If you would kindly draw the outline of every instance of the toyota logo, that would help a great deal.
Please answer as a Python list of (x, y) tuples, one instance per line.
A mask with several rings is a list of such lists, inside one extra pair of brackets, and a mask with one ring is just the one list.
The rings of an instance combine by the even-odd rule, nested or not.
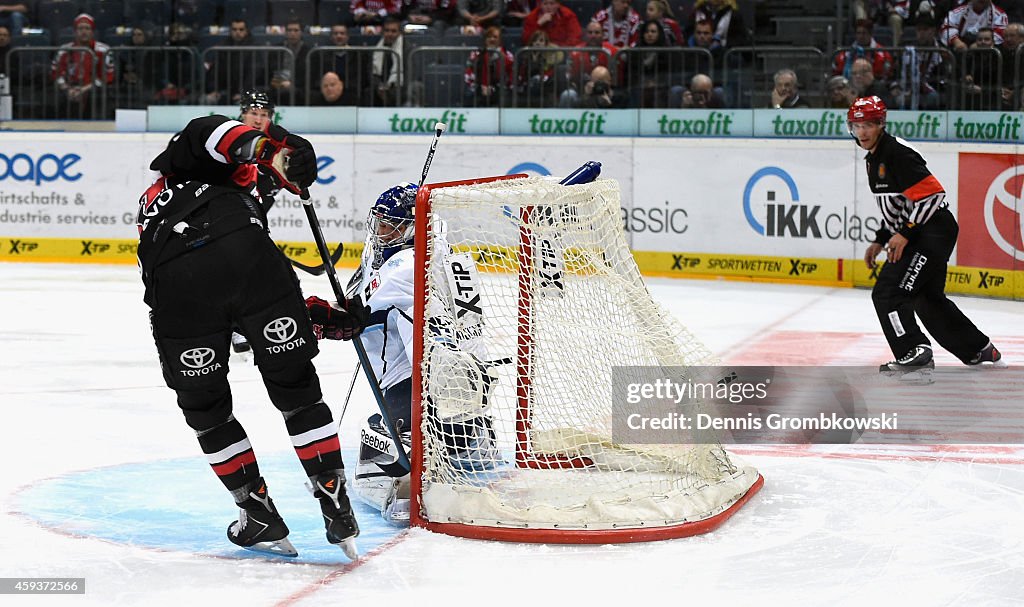
[(215, 356), (214, 350), (206, 347), (188, 349), (180, 355), (179, 359), (182, 364), (193, 369), (199, 369), (211, 363)]
[[(1020, 180), (1023, 166), (1014, 166), (1000, 173), (989, 186), (984, 202), (984, 217), (987, 230), (994, 243), (1004, 252), (1019, 261), (1024, 261), (1024, 245), (1024, 220), (1016, 216), (1019, 212), (1015, 205), (1024, 195), (1024, 181)], [(1014, 234), (1014, 228), (1018, 229), (1021, 234)]]
[(282, 344), (294, 338), (297, 332), (297, 325), (294, 319), (287, 317), (281, 317), (270, 322), (263, 328), (263, 334), (266, 339), (277, 344)]

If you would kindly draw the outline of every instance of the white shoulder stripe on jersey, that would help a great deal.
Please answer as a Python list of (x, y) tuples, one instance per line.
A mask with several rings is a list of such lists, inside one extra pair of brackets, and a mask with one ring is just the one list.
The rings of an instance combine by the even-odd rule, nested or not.
[(230, 164), (229, 159), (217, 151), (216, 147), (220, 142), (224, 135), (231, 129), (237, 126), (244, 126), (239, 121), (233, 120), (227, 120), (216, 128), (205, 143), (205, 147), (213, 159), (225, 164)]
[(208, 461), (212, 466), (226, 461), (239, 454), (251, 449), (251, 445), (248, 439), (246, 438), (231, 445), (217, 452), (211, 453), (206, 455)]

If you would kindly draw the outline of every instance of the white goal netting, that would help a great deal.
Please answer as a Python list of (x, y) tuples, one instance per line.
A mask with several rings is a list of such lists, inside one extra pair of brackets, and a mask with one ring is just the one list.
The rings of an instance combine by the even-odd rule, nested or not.
[(615, 444), (612, 433), (612, 371), (614, 367), (714, 365), (711, 353), (650, 296), (623, 236), (617, 182), (608, 180), (568, 187), (538, 177), (432, 189), (429, 198), (427, 259), (418, 258), (426, 288), (421, 371), (419, 516), (428, 523), (550, 531), (666, 528), (709, 519), (729, 509), (759, 480), (758, 471), (733, 459), (713, 439), (668, 445)]

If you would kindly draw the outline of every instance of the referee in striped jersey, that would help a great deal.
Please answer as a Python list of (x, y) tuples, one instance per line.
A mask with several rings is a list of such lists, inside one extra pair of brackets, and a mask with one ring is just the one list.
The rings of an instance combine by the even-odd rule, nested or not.
[(858, 98), (848, 110), (848, 127), (859, 146), (868, 152), (865, 158), (869, 184), (882, 215), (882, 223), (864, 256), (868, 268), (876, 268), (876, 257), (885, 249), (886, 262), (880, 270), (872, 294), (874, 307), (895, 360), (880, 366), (880, 372), (892, 375), (934, 367), (931, 342), (918, 325), (915, 314), (938, 343), (967, 365), (1003, 366), (1000, 353), (991, 342), (944, 293), (947, 264), (957, 240), (958, 225), (948, 206), (943, 187), (927, 167), (924, 159), (910, 144), (885, 132), (886, 106), (878, 96)]

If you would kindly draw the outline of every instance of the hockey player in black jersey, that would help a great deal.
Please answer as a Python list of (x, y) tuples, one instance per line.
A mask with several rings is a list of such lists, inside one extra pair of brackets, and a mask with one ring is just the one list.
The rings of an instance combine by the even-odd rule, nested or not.
[[(284, 128), (274, 124), (275, 106), (266, 93), (254, 90), (243, 92), (241, 96), (239, 122), (262, 132), (272, 139), (282, 141), (287, 138), (297, 147), (311, 147), (306, 140), (287, 132)], [(275, 202), (275, 198), (282, 186), (268, 168), (257, 165), (256, 186), (256, 197), (265, 213), (269, 213)], [(249, 352), (251, 347), (246, 337), (238, 332), (236, 328), (232, 333), (231, 339), (232, 349), (239, 353)]]
[(958, 225), (947, 204), (943, 187), (927, 167), (924, 158), (906, 142), (885, 132), (886, 106), (877, 96), (858, 98), (848, 110), (848, 127), (859, 146), (868, 151), (865, 158), (869, 184), (882, 215), (882, 225), (863, 256), (868, 267), (875, 269), (877, 256), (885, 249), (887, 262), (879, 272), (872, 294), (875, 309), (895, 360), (880, 366), (881, 373), (898, 374), (934, 368), (931, 343), (918, 326), (915, 313), (938, 343), (967, 365), (1004, 366), (1000, 353), (991, 342), (944, 293), (947, 264), (956, 244)]
[[(338, 544), (354, 559), (358, 528), (347, 496), (340, 447), (331, 412), (323, 400), (319, 380), (311, 360), (319, 351), (296, 277), (287, 259), (268, 236), (265, 211), (256, 200), (257, 169), (266, 169), (282, 187), (300, 195), (316, 180), (316, 155), (308, 142), (281, 130), (279, 139), (226, 117), (215, 115), (192, 120), (149, 165), (160, 177), (141, 197), (138, 219), (140, 234), (139, 259), (153, 331), (166, 384), (177, 393), (177, 401), (211, 466), (240, 508), (239, 519), (228, 527), (228, 540), (243, 547), (291, 556), (297, 553), (287, 538), (289, 530), (270, 497), (245, 430), (232, 414), (232, 397), (227, 378), (231, 328), (238, 325), (251, 339), (254, 357), (271, 400), (282, 413), (288, 433), (323, 513), (329, 543)], [(335, 310), (336, 321), (349, 339), (360, 331), (366, 318), (360, 305)]]

